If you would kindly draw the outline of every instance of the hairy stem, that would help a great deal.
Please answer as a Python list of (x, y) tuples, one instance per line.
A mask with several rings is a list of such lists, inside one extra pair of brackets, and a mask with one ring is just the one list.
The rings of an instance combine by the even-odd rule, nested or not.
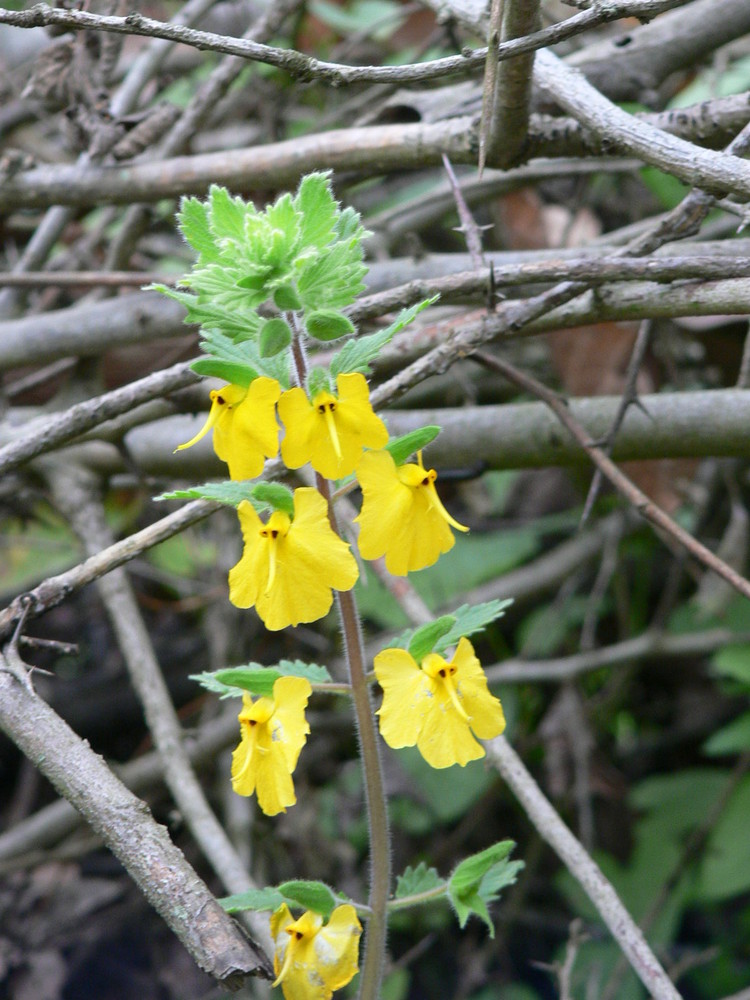
[[(379, 1000), (384, 966), (387, 931), (387, 907), (390, 888), (390, 843), (387, 807), (375, 720), (366, 667), (366, 659), (356, 600), (352, 591), (336, 593), (338, 610), (356, 720), (363, 771), (370, 846), (370, 883), (368, 905), (371, 911), (368, 918), (364, 957), (361, 968), (359, 1000)], [(307, 373), (306, 359), (299, 334), (300, 325), (295, 316), (292, 321), (295, 332), (292, 344), (292, 355), (299, 384), (304, 386)], [(341, 535), (331, 501), (332, 493), (330, 481), (316, 473), (317, 487), (328, 503), (330, 520), (334, 531)]]

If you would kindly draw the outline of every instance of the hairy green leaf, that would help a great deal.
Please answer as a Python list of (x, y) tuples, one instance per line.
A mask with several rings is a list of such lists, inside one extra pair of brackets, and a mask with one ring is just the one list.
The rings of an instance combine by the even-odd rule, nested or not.
[(395, 898), (400, 899), (430, 891), (447, 883), (440, 877), (436, 869), (428, 866), (423, 860), (415, 868), (408, 866), (402, 875), (397, 876)]
[(513, 603), (513, 597), (503, 600), (495, 600), (477, 605), (462, 605), (453, 612), (455, 623), (452, 628), (441, 637), (435, 646), (435, 652), (441, 652), (447, 648), (456, 644), (461, 637), (466, 637), (484, 630), (486, 626), (504, 614), (506, 609)]
[(439, 435), (441, 428), (437, 425), (427, 425), (417, 429), (388, 442), (385, 448), (392, 456), (396, 465), (403, 465), (411, 455), (421, 450), (433, 441)]
[(290, 488), (281, 483), (272, 481), (261, 481), (252, 488), (252, 498), (256, 501), (256, 505), (260, 504), (283, 512), (292, 518), (294, 510), (293, 494)]
[(361, 280), (367, 269), (362, 262), (362, 247), (356, 239), (334, 243), (314, 257), (305, 261), (299, 269), (296, 285), (301, 300), (306, 310), (339, 309), (351, 304), (364, 289), (364, 285)]
[(496, 844), (487, 849), (464, 860), (455, 869), (449, 881), (448, 896), (455, 909), (461, 927), (463, 928), (470, 915), (475, 914), (487, 924), (491, 937), (494, 937), (494, 926), (489, 913), (488, 906), (497, 899), (501, 889), (515, 882), (519, 871), (524, 866), (522, 861), (509, 862), (508, 856), (515, 846), (513, 841), (508, 840)]
[(336, 221), (338, 216), (338, 205), (331, 191), (330, 178), (330, 171), (309, 174), (302, 179), (295, 200), (295, 206), (302, 214), (300, 233), (300, 245), (325, 248), (334, 238)]
[(246, 667), (226, 668), (216, 671), (189, 675), (191, 679), (196, 681), (209, 691), (219, 694), (221, 698), (236, 697), (248, 692), (258, 696), (269, 697), (273, 694), (273, 684), (282, 675), (279, 671), (270, 667), (263, 667), (258, 664)]
[(316, 881), (292, 880), (280, 884), (277, 888), (288, 904), (321, 914), (325, 919), (330, 916), (338, 901), (330, 888), (322, 882)]
[(204, 357), (197, 360), (190, 365), (191, 369), (197, 374), (204, 376), (224, 379), (227, 383), (243, 387), (247, 387), (259, 374), (255, 369), (245, 364)]
[(183, 235), (188, 242), (204, 260), (218, 260), (220, 255), (215, 239), (210, 229), (207, 209), (204, 203), (193, 197), (183, 197), (177, 217), (178, 223)]
[(219, 902), (223, 909), (229, 913), (235, 913), (247, 910), (260, 911), (276, 911), (284, 902), (284, 897), (277, 889), (270, 887), (262, 889), (251, 889), (244, 892), (219, 899)]
[(274, 683), (281, 676), (305, 677), (312, 685), (331, 682), (331, 675), (325, 666), (296, 660), (281, 660), (278, 664), (267, 666), (256, 663), (190, 675), (191, 679), (195, 680), (208, 690), (218, 694), (223, 698), (238, 696), (247, 691), (259, 696), (271, 697)]
[(227, 239), (241, 243), (244, 237), (246, 218), (257, 214), (254, 205), (238, 196), (232, 197), (227, 189), (218, 185), (211, 185), (208, 196), (210, 228), (217, 240)]
[(355, 331), (355, 327), (349, 319), (342, 313), (332, 309), (320, 309), (307, 314), (306, 319), (307, 331), (311, 337), (321, 341), (332, 341), (350, 335)]
[(417, 663), (421, 663), (425, 656), (433, 650), (438, 642), (451, 628), (457, 619), (452, 615), (445, 615), (419, 628), (414, 632), (408, 645), (408, 651)]
[(299, 310), (302, 308), (302, 303), (292, 282), (281, 285), (274, 289), (273, 296), (274, 303), (280, 311)]
[(236, 507), (244, 500), (250, 501), (256, 509), (260, 506), (253, 496), (253, 485), (247, 481), (226, 481), (208, 483), (201, 485), (177, 490), (162, 494), (153, 498), (158, 501), (177, 499), (199, 499), (212, 500), (225, 505)]
[(332, 359), (330, 367), (333, 377), (341, 372), (359, 372), (370, 375), (371, 370), (370, 363), (376, 359), (385, 345), (399, 332), (411, 322), (419, 313), (437, 300), (438, 296), (430, 298), (401, 311), (389, 326), (373, 334), (354, 338), (346, 343), (340, 352)]
[(280, 318), (273, 318), (266, 321), (261, 329), (259, 337), (259, 353), (262, 358), (273, 357), (290, 346), (292, 339), (292, 332), (287, 323)]

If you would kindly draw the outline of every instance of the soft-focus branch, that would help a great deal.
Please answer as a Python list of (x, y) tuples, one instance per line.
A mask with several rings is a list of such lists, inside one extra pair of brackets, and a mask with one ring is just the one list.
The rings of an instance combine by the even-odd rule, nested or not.
[(535, 80), (564, 110), (619, 150), (639, 157), (645, 162), (674, 175), (690, 185), (714, 193), (736, 192), (750, 197), (750, 164), (736, 157), (705, 149), (655, 128), (643, 120), (637, 120), (607, 99), (586, 80), (582, 73), (569, 67), (548, 50), (541, 50), (537, 55), (534, 67)]
[(193, 501), (144, 529), (103, 549), (70, 570), (45, 580), (32, 590), (18, 597), (0, 613), (0, 636), (6, 634), (23, 614), (26, 602), (30, 602), (29, 617), (33, 618), (58, 605), (70, 595), (115, 568), (134, 558), (147, 549), (171, 537), (219, 509), (221, 505), (205, 501)]
[(654, 1000), (680, 1000), (680, 995), (668, 977), (637, 926), (601, 870), (570, 831), (543, 793), (505, 737), (501, 736), (486, 744), (487, 756), (508, 784), (540, 836), (552, 847), (587, 894), (635, 971)]
[[(442, 427), (441, 435), (427, 448), (426, 456), (439, 468), (484, 468), (489, 469), (534, 468), (565, 465), (587, 466), (588, 460), (578, 444), (564, 431), (544, 403), (532, 402), (424, 409), (394, 409), (382, 411), (392, 435), (401, 435), (431, 423)], [(643, 409), (630, 407), (615, 444), (614, 455), (618, 461), (669, 458), (747, 455), (750, 445), (750, 390), (725, 390), (647, 394), (640, 397)], [(172, 417), (130, 430), (124, 439), (128, 455), (137, 468), (148, 474), (193, 479), (225, 475), (225, 466), (215, 457), (210, 442), (200, 442), (188, 451), (172, 455), (175, 444), (196, 434), (206, 415)], [(603, 440), (619, 407), (619, 396), (575, 398), (568, 402), (569, 410), (591, 440)], [(93, 453), (91, 462), (103, 471), (116, 472), (123, 468), (115, 453), (116, 465), (104, 468)]]
[[(605, 321), (627, 321), (658, 317), (750, 314), (750, 280), (747, 276), (747, 241), (728, 241), (722, 256), (690, 262), (690, 255), (669, 258), (662, 267), (657, 258), (631, 262), (606, 256), (596, 259), (594, 249), (570, 255), (554, 254), (522, 256), (519, 264), (506, 264), (505, 254), (485, 254), (493, 264), (497, 287), (548, 283), (559, 279), (578, 283), (577, 299), (548, 310), (537, 309), (532, 299), (510, 300), (499, 304), (495, 312), (478, 320), (463, 315), (431, 326), (430, 342), (453, 336), (460, 327), (467, 338), (481, 336), (482, 342), (505, 336), (523, 336)], [(84, 305), (0, 323), (0, 370), (77, 355), (98, 356), (113, 347), (189, 335), (182, 306), (155, 293), (143, 292), (119, 297), (116, 310), (109, 301)], [(413, 273), (426, 275), (377, 295), (364, 298), (348, 312), (356, 324), (438, 293), (447, 301), (485, 301), (489, 288), (487, 270), (444, 275), (446, 267), (467, 266), (469, 261), (457, 255), (444, 263), (439, 256), (407, 266)], [(405, 336), (406, 341), (418, 337), (416, 325)], [(597, 291), (584, 295), (586, 284), (597, 286)], [(403, 272), (406, 261), (393, 262)], [(520, 322), (524, 314), (531, 316), (527, 322)], [(111, 319), (105, 327), (107, 309)], [(670, 278), (676, 283), (665, 287)]]
[(145, 402), (162, 397), (197, 381), (198, 377), (191, 371), (186, 363), (180, 363), (99, 397), (75, 405), (65, 412), (55, 416), (46, 415), (26, 429), (26, 433), (12, 443), (0, 449), (0, 475), (37, 456), (44, 453), (110, 419), (135, 408)]
[[(142, 705), (148, 727), (161, 758), (166, 783), (196, 842), (229, 893), (242, 892), (254, 885), (232, 843), (213, 812), (192, 767), (183, 743), (182, 729), (127, 575), (121, 566), (97, 580), (98, 590), (116, 637), (134, 689)], [(74, 467), (62, 467), (50, 464), (48, 474), (57, 506), (67, 518), (87, 551), (93, 556), (111, 545), (111, 535), (98, 494), (98, 483), (92, 475)], [(260, 913), (251, 912), (246, 915), (256, 937), (268, 951), (271, 947), (267, 921)]]
[[(488, 115), (486, 159), (488, 163), (503, 168), (510, 167), (522, 159), (527, 144), (534, 58), (534, 52), (530, 52), (501, 62), (498, 67), (492, 95), (487, 95), (483, 115)], [(540, 0), (502, 0), (502, 15), (501, 38), (502, 42), (532, 34), (540, 28)]]
[(709, 654), (731, 643), (742, 643), (750, 641), (750, 635), (731, 631), (727, 629), (717, 628), (699, 632), (670, 635), (657, 630), (649, 631), (630, 639), (600, 648), (564, 657), (542, 660), (510, 659), (486, 668), (487, 679), (492, 683), (515, 683), (538, 682), (561, 683), (587, 672), (640, 661), (648, 658), (671, 659), (681, 659)]
[[(77, 829), (82, 819), (68, 800), (61, 798), (23, 819), (0, 834), (0, 871), (4, 870), (2, 863), (54, 846)], [(222, 750), (238, 737), (236, 711), (229, 707), (221, 716), (203, 723), (197, 733), (186, 738), (185, 743), (191, 762), (195, 767), (214, 761)], [(149, 751), (122, 765), (113, 765), (112, 769), (118, 778), (130, 791), (143, 797), (144, 793), (163, 783), (164, 775), (161, 759), (156, 751)]]

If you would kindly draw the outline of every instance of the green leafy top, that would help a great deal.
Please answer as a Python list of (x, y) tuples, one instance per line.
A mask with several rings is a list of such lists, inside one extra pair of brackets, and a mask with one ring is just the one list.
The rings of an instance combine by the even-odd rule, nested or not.
[(233, 196), (224, 188), (213, 184), (205, 201), (192, 197), (183, 198), (178, 216), (179, 229), (199, 256), (193, 269), (181, 282), (192, 294), (176, 293), (157, 285), (158, 289), (180, 300), (188, 309), (188, 321), (211, 325), (231, 337), (254, 335), (259, 325), (256, 309), (272, 298), (281, 309), (302, 309), (305, 313), (323, 309), (337, 310), (351, 304), (364, 287), (362, 281), (366, 268), (362, 260), (362, 238), (367, 234), (353, 209), (341, 210), (332, 193), (329, 174), (317, 172), (304, 176), (294, 197), (286, 192), (264, 211), (258, 211), (253, 204)]
[(399, 332), (412, 322), (415, 317), (423, 310), (434, 303), (440, 297), (436, 295), (400, 311), (395, 320), (387, 327), (377, 333), (348, 340), (341, 350), (331, 360), (330, 369), (332, 378), (343, 372), (351, 373), (360, 372), (366, 375), (371, 373), (370, 363), (377, 357), (384, 346)]
[(412, 896), (416, 896), (437, 889), (446, 884), (434, 867), (429, 867), (423, 860), (415, 868), (410, 866), (406, 868), (402, 875), (397, 876), (396, 884), (395, 899), (401, 899)]

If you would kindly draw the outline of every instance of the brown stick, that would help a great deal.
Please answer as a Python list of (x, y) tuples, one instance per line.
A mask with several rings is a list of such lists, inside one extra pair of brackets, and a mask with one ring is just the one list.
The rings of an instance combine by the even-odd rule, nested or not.
[(113, 775), (101, 757), (94, 753), (46, 703), (21, 682), (19, 672), (26, 669), (10, 646), (0, 657), (0, 727), (65, 798), (73, 804), (122, 863), (151, 904), (183, 943), (199, 966), (215, 978), (232, 986), (239, 985), (246, 975), (270, 974), (270, 969), (219, 904), (171, 840), (165, 828), (154, 821), (147, 806), (133, 794)]

